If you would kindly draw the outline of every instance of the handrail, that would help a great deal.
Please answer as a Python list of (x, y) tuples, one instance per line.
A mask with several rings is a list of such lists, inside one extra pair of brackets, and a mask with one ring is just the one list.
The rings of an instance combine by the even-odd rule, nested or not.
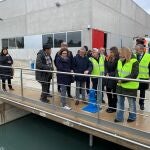
[(0, 65), (0, 67), (5, 68), (21, 69), (24, 70), (33, 71), (46, 72), (59, 74), (74, 75), (78, 76), (91, 77), (99, 78), (106, 79), (111, 79), (116, 80), (120, 79), (118, 80), (131, 81), (142, 82), (146, 83), (150, 83), (150, 80), (137, 79), (125, 78), (116, 77), (106, 76), (102, 75), (104, 76), (99, 75), (101, 76), (95, 75), (86, 74), (76, 73), (66, 72), (56, 71), (46, 70), (38, 69), (34, 69), (26, 68), (16, 67), (4, 66)]
[[(119, 80), (117, 79), (121, 80), (132, 81), (143, 82), (150, 83), (150, 80), (146, 81), (148, 80), (133, 79), (126, 78), (125, 80), (125, 78), (113, 77), (101, 76), (91, 75), (76, 73), (64, 72), (56, 71), (44, 70), (38, 69), (34, 69), (24, 68), (18, 67), (4, 66), (0, 65), (0, 67), (8, 68), (19, 69), (21, 70), (20, 76), (21, 80), (21, 86), (22, 88), (23, 87), (22, 82), (23, 82), (22, 79), (23, 70), (33, 71), (46, 72), (54, 73), (71, 75), (84, 76), (101, 78), (102, 80), (102, 78), (106, 79), (110, 79)], [(105, 92), (108, 93), (110, 92), (103, 91), (101, 90), (103, 89), (99, 90), (98, 89), (96, 91), (101, 93)], [(136, 98), (135, 96), (130, 96), (116, 93), (114, 94), (125, 96), (131, 97), (135, 97)], [(41, 82), (49, 83), (51, 82), (42, 81)], [(23, 96), (23, 90), (21, 87), (22, 90), (21, 92)], [(0, 75), (4, 75), (2, 74), (0, 74)], [(8, 76), (7, 74), (6, 76)], [(34, 81), (36, 81), (35, 79)], [(76, 88), (75, 86), (74, 88)], [(97, 105), (99, 105), (98, 103)], [(54, 84), (54, 81), (53, 82)]]

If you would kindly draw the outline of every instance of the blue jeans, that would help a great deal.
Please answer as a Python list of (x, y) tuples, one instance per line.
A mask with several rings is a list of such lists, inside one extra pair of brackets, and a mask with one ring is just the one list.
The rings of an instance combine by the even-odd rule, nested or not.
[[(118, 95), (117, 98), (118, 98), (117, 105), (116, 119), (119, 121), (123, 121), (124, 119), (124, 115), (125, 105), (124, 107), (125, 96)], [(129, 114), (128, 119), (135, 120), (136, 120), (136, 98), (128, 97), (127, 97), (129, 104), (129, 112), (130, 110)]]
[(67, 86), (62, 84), (61, 86), (60, 84), (61, 92), (61, 102), (63, 107), (66, 106), (66, 98)]
[(76, 99), (80, 99), (80, 90), (81, 88), (82, 100), (85, 100), (85, 82), (77, 81), (76, 82)]

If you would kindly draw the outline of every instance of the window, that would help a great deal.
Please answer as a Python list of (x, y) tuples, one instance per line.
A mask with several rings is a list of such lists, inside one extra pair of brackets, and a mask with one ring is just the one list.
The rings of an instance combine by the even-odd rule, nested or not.
[(45, 35), (42, 35), (42, 41), (43, 45), (48, 44), (52, 47), (53, 47), (53, 34), (49, 34)]
[(19, 48), (24, 48), (24, 37), (17, 37), (16, 40), (16, 47)]
[(15, 38), (10, 38), (9, 41), (9, 48), (16, 48), (16, 45)]
[(32, 35), (28, 36), (24, 36), (24, 48), (27, 49), (42, 49), (42, 35)]
[(54, 34), (54, 46), (55, 48), (60, 47), (62, 42), (66, 42), (66, 33), (56, 33), (58, 34)]
[(81, 47), (81, 31), (76, 31), (78, 32), (67, 32), (67, 39), (68, 47)]
[(8, 47), (8, 39), (2, 39), (2, 48), (4, 48)]
[(2, 47), (15, 48), (24, 48), (24, 37), (16, 37), (16, 38), (2, 39)]

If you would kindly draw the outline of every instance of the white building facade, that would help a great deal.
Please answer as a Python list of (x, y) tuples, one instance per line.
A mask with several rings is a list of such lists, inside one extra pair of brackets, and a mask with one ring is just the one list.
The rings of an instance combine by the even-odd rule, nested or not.
[(138, 36), (150, 35), (150, 15), (148, 14), (141, 8), (131, 0), (5, 0), (4, 2), (0, 2), (0, 16), (3, 20), (0, 21), (0, 47), (8, 47), (10, 53), (14, 59), (35, 59), (37, 51), (42, 48), (43, 44), (47, 43), (51, 44), (52, 48), (52, 56), (54, 57), (55, 53), (59, 50), (60, 43), (64, 41), (68, 42), (70, 51), (71, 49), (75, 55), (80, 46), (86, 45), (90, 48), (95, 47), (99, 48), (101, 46), (108, 48), (115, 46), (119, 47), (126, 46), (131, 48), (132, 46), (133, 37)]

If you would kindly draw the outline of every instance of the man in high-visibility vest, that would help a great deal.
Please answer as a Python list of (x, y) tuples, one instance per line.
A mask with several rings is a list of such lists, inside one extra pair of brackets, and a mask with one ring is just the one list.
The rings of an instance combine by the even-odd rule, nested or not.
[[(105, 72), (104, 67), (104, 63), (105, 59), (104, 55), (100, 55), (99, 52), (100, 51), (96, 48), (93, 48), (92, 53), (92, 57), (89, 58), (90, 62), (91, 61), (93, 68), (91, 74), (92, 75), (98, 75), (96, 76), (104, 75), (104, 70)], [(98, 78), (94, 77), (92, 77), (91, 81), (92, 79), (93, 89), (97, 90), (98, 80)], [(102, 99), (102, 103), (105, 103), (104, 99), (103, 101)]]
[[(150, 54), (146, 53), (145, 52), (144, 46), (141, 44), (139, 44), (135, 46), (136, 54), (137, 55), (135, 55), (139, 63), (139, 73), (138, 78), (144, 80), (149, 80), (150, 74)], [(140, 82), (139, 87), (140, 93), (140, 97), (139, 101), (140, 109), (143, 110), (144, 110), (144, 106), (145, 92), (149, 87), (149, 84), (148, 83), (144, 83)]]
[[(116, 116), (114, 121), (116, 122), (120, 122), (124, 121), (124, 115), (125, 107), (124, 100), (125, 102), (125, 97), (127, 97), (129, 104), (129, 115), (127, 121), (128, 122), (132, 122), (136, 120), (136, 101), (137, 91), (139, 86), (139, 82), (122, 80), (118, 80), (116, 91), (118, 100), (117, 101), (117, 109)], [(119, 53), (120, 59), (118, 60), (117, 71), (117, 76), (121, 78), (127, 78), (136, 79), (138, 75), (139, 69), (139, 64), (137, 60), (133, 54), (132, 53), (130, 49), (123, 47), (120, 51), (120, 55)]]

